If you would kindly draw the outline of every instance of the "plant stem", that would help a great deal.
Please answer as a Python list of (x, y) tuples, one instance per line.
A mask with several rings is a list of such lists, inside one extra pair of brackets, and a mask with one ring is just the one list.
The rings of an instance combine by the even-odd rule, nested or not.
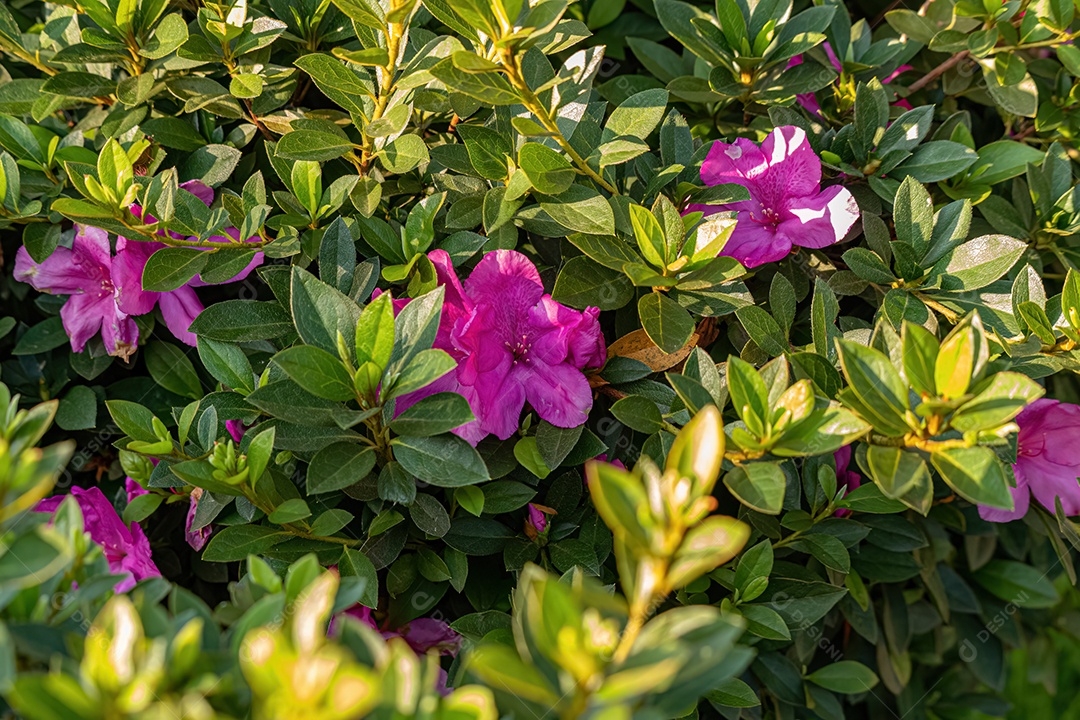
[[(386, 34), (387, 40), (388, 62), (386, 66), (381, 67), (382, 75), (378, 96), (375, 107), (368, 125), (382, 118), (385, 112), (394, 88), (394, 82), (400, 50), (400, 45), (403, 33), (402, 23), (396, 22), (388, 24)], [(374, 154), (374, 139), (367, 134), (365, 126), (361, 158), (357, 167), (360, 175), (365, 176), (369, 168)]]
[(936, 67), (921, 78), (917, 80), (908, 87), (909, 92), (914, 92), (921, 89), (940, 76), (970, 56), (970, 52), (966, 50), (954, 55)]
[(547, 108), (523, 78), (517, 59), (510, 48), (502, 48), (500, 56), (500, 63), (511, 84), (519, 93), (526, 108), (536, 117), (569, 157), (580, 173), (587, 176), (611, 194), (619, 194), (618, 190), (589, 165), (572, 146), (562, 133)]

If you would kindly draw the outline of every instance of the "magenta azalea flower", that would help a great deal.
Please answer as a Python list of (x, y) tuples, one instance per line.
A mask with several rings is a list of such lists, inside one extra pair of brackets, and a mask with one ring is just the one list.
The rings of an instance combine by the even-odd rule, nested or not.
[[(358, 604), (340, 614), (357, 619), (378, 632), (386, 640), (397, 637), (402, 638), (417, 655), (424, 655), (430, 651), (436, 651), (439, 655), (457, 656), (461, 646), (462, 637), (444, 621), (433, 618), (421, 618), (414, 620), (395, 630), (382, 630), (374, 618), (372, 609)], [(448, 676), (445, 670), (440, 667), (437, 688), (442, 695), (449, 695)], [(331, 621), (328, 630), (328, 635), (334, 632), (336, 615)]]
[(1080, 405), (1063, 403), (1042, 397), (1026, 407), (1015, 419), (1019, 427), (1017, 459), (1013, 466), (1017, 486), (1011, 489), (1015, 508), (1011, 511), (979, 505), (979, 514), (985, 520), (993, 522), (1006, 522), (1023, 517), (1027, 512), (1032, 496), (1052, 514), (1055, 510), (1055, 499), (1060, 499), (1065, 516), (1080, 515), (1080, 455), (1075, 451), (1080, 439)]
[[(113, 506), (98, 487), (86, 489), (77, 486), (72, 488), (71, 495), (75, 497), (83, 516), (85, 530), (94, 542), (103, 548), (111, 572), (126, 576), (115, 587), (116, 592), (125, 592), (133, 587), (138, 580), (161, 575), (153, 561), (149, 543), (138, 523), (131, 523), (130, 527), (124, 524)], [(33, 510), (37, 512), (54, 513), (67, 496), (55, 496), (41, 500)]]
[[(800, 106), (815, 116), (821, 117), (821, 108), (815, 94), (811, 93), (796, 94), (796, 99)], [(829, 42), (822, 43), (822, 47), (830, 63), (839, 74), (843, 71), (843, 66)], [(905, 64), (900, 66), (890, 74), (881, 79), (882, 85), (887, 85), (903, 73), (914, 68), (910, 65)], [(792, 56), (788, 63), (788, 69), (804, 63), (803, 54)], [(913, 109), (907, 100), (902, 99), (891, 104), (895, 106), (902, 107), (908, 110)]]
[(561, 305), (545, 293), (539, 274), (530, 260), (518, 252), (500, 249), (486, 255), (463, 284), (459, 281), (448, 254), (440, 249), (428, 254), (435, 267), (440, 285), (445, 286), (445, 299), (435, 347), (447, 351), (458, 363), (457, 370), (419, 391), (398, 399), (398, 413), (422, 398), (438, 392), (453, 391), (467, 398), (477, 420), (453, 431), (473, 444), (491, 433), (504, 440), (515, 432), (526, 400), (541, 418), (556, 426), (570, 428), (584, 424), (592, 404), (592, 393), (582, 369), (602, 366), (607, 356), (596, 307), (580, 312)]
[[(846, 487), (845, 495), (853, 491), (861, 485), (861, 477), (859, 473), (849, 469), (852, 456), (852, 446), (848, 445), (841, 448), (834, 453), (834, 458), (836, 469), (837, 487)], [(835, 512), (835, 517), (845, 517), (851, 514), (851, 509), (840, 509)]]
[(393, 630), (383, 630), (374, 619), (372, 609), (358, 604), (346, 610), (343, 614), (356, 618), (381, 634), (384, 639), (399, 637), (405, 640), (416, 654), (425, 654), (433, 649), (442, 655), (455, 655), (460, 648), (461, 636), (444, 621), (433, 618), (419, 618)]
[[(197, 275), (183, 286), (175, 290), (167, 292), (145, 291), (142, 286), (142, 273), (151, 254), (167, 246), (161, 242), (133, 241), (120, 237), (117, 243), (116, 271), (119, 290), (118, 301), (121, 308), (130, 315), (140, 315), (151, 312), (156, 305), (160, 307), (165, 324), (175, 337), (189, 345), (196, 346), (196, 336), (187, 329), (204, 308), (193, 288), (209, 285)], [(189, 181), (179, 186), (195, 195), (208, 206), (213, 202), (213, 191), (201, 182)], [(225, 282), (231, 282), (243, 279), (263, 261), (263, 253), (257, 253), (245, 269)], [(132, 207), (132, 213), (148, 223), (157, 222), (153, 216), (142, 217), (142, 208), (137, 205)], [(224, 231), (232, 241), (239, 241), (239, 230), (230, 226)], [(222, 236), (212, 236), (211, 240), (222, 242), (228, 239)]]
[(548, 525), (548, 521), (547, 516), (540, 507), (530, 502), (527, 507), (528, 517), (527, 521), (529, 525), (536, 534), (543, 534)]
[(733, 183), (745, 186), (751, 195), (749, 200), (718, 206), (691, 206), (689, 210), (701, 210), (707, 213), (734, 210), (739, 212), (737, 226), (721, 253), (735, 258), (749, 268), (780, 260), (794, 247), (823, 248), (841, 240), (859, 217), (859, 209), (851, 193), (839, 185), (821, 190), (821, 162), (810, 146), (804, 131), (792, 125), (775, 128), (759, 147), (749, 140), (741, 138), (734, 143), (714, 142), (701, 169), (702, 180), (708, 185)]
[(107, 232), (96, 228), (76, 225), (76, 235), (71, 249), (60, 247), (41, 263), (35, 262), (24, 247), (20, 247), (16, 256), (14, 277), (42, 292), (70, 296), (61, 310), (61, 318), (73, 352), (82, 352), (88, 340), (100, 331), (108, 354), (126, 359), (136, 350), (139, 330), (130, 314), (120, 308), (116, 260), (111, 255)]
[(193, 487), (189, 495), (189, 507), (185, 522), (185, 538), (191, 548), (197, 551), (202, 550), (209, 540), (213, 532), (213, 526), (208, 524), (200, 528), (193, 528), (199, 503), (204, 492), (202, 488)]

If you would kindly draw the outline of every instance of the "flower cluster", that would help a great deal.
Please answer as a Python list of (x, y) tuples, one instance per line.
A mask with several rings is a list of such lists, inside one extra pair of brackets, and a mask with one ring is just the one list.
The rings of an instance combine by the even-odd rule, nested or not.
[(1076, 450), (1076, 443), (1080, 443), (1080, 406), (1042, 397), (1026, 407), (1015, 419), (1019, 427), (1017, 457), (1012, 467), (1017, 485), (1011, 489), (1014, 505), (1012, 512), (979, 505), (979, 514), (985, 520), (993, 522), (1007, 522), (1027, 515), (1032, 495), (1048, 512), (1055, 513), (1055, 500), (1060, 500), (1065, 516), (1080, 516), (1080, 457)]
[[(71, 495), (77, 502), (83, 516), (84, 528), (94, 542), (102, 547), (111, 572), (124, 577), (115, 587), (116, 592), (124, 592), (131, 589), (140, 580), (161, 575), (152, 558), (149, 542), (138, 523), (125, 524), (118, 515), (114, 507), (98, 487), (86, 489), (77, 486), (72, 488)], [(67, 495), (58, 495), (40, 501), (34, 509), (37, 512), (55, 513)]]
[(583, 370), (603, 366), (607, 352), (598, 321), (599, 309), (573, 310), (553, 300), (545, 291), (537, 269), (527, 257), (515, 251), (499, 250), (486, 254), (463, 284), (459, 279), (447, 252), (437, 249), (428, 255), (435, 267), (439, 284), (445, 287), (445, 298), (435, 347), (447, 352), (459, 363), (455, 371), (419, 391), (398, 400), (397, 412), (436, 392), (454, 391), (467, 398), (476, 419), (454, 431), (474, 445), (490, 433), (503, 440), (516, 432), (526, 400), (541, 418), (558, 427), (571, 428), (584, 424), (592, 405), (592, 393)]
[(721, 254), (733, 257), (749, 268), (783, 259), (794, 247), (822, 248), (841, 241), (859, 218), (859, 208), (850, 191), (839, 185), (821, 189), (822, 162), (812, 148), (804, 131), (795, 126), (782, 126), (773, 130), (759, 146), (742, 137), (732, 143), (714, 142), (701, 169), (702, 180), (708, 185), (733, 184), (744, 186), (751, 197), (747, 200), (718, 206), (691, 205), (689, 210), (710, 213), (722, 211), (738, 211), (737, 225)]
[[(195, 346), (197, 338), (187, 329), (204, 308), (193, 288), (209, 285), (197, 275), (183, 286), (170, 292), (154, 292), (143, 289), (142, 275), (150, 255), (167, 245), (161, 242), (134, 241), (123, 237), (117, 239), (115, 256), (111, 251), (108, 235), (103, 229), (78, 224), (71, 248), (59, 247), (43, 262), (35, 262), (24, 246), (19, 249), (16, 257), (15, 277), (42, 292), (69, 296), (60, 313), (73, 350), (80, 353), (99, 330), (107, 353), (125, 359), (136, 351), (139, 332), (133, 317), (148, 313), (159, 306), (165, 323), (175, 337), (189, 345)], [(200, 182), (184, 182), (180, 187), (196, 196), (208, 206), (213, 202), (213, 190)], [(262, 253), (256, 253), (249, 265), (225, 283), (242, 280), (263, 260)], [(240, 242), (239, 231), (231, 226), (224, 231), (233, 242)], [(142, 217), (142, 209), (136, 205), (131, 210), (137, 217)], [(148, 214), (143, 220), (149, 224), (157, 221)], [(224, 241), (225, 237), (212, 237), (217, 241)]]

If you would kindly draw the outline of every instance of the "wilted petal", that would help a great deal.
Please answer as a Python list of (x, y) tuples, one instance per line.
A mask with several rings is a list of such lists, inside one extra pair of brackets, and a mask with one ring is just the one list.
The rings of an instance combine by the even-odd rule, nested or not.
[(107, 305), (102, 317), (101, 329), (103, 342), (109, 355), (116, 356), (125, 360), (137, 350), (138, 332), (138, 326), (132, 318), (117, 308), (114, 298), (109, 297)]

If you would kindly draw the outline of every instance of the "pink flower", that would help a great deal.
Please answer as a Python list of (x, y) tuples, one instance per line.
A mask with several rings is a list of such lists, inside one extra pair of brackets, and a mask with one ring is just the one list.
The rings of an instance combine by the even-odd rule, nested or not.
[(1065, 516), (1080, 515), (1080, 456), (1076, 449), (1080, 439), (1080, 405), (1062, 403), (1056, 400), (1041, 398), (1028, 405), (1015, 419), (1019, 426), (1017, 460), (1013, 465), (1016, 487), (1010, 488), (1014, 502), (1014, 510), (1010, 511), (978, 505), (979, 514), (985, 520), (993, 522), (1006, 522), (1023, 517), (1027, 512), (1032, 496), (1052, 514), (1055, 510), (1055, 499), (1060, 499)]
[[(133, 587), (138, 580), (161, 575), (153, 561), (149, 544), (138, 523), (131, 523), (130, 527), (124, 524), (113, 506), (98, 487), (86, 489), (77, 486), (72, 488), (71, 495), (75, 497), (83, 516), (85, 530), (94, 542), (103, 548), (111, 572), (126, 576), (115, 587), (116, 592), (125, 592)], [(41, 500), (33, 510), (37, 512), (55, 512), (66, 496), (55, 496)]]
[(561, 305), (545, 293), (538, 272), (530, 260), (516, 251), (499, 250), (486, 254), (463, 285), (459, 280), (447, 252), (437, 249), (428, 255), (435, 267), (439, 283), (445, 287), (445, 297), (439, 329), (434, 346), (449, 353), (458, 363), (456, 371), (416, 392), (397, 400), (398, 413), (422, 398), (438, 392), (453, 391), (467, 398), (477, 420), (453, 431), (474, 444), (490, 433), (504, 440), (515, 432), (526, 400), (541, 418), (558, 427), (569, 428), (584, 424), (592, 404), (592, 393), (582, 369), (602, 366), (607, 356), (596, 307), (580, 312)]
[[(848, 445), (841, 448), (834, 453), (834, 460), (836, 468), (837, 487), (846, 487), (845, 495), (859, 487), (861, 483), (861, 477), (859, 473), (849, 469), (852, 456), (852, 446)], [(837, 517), (845, 517), (851, 515), (851, 509), (840, 509), (833, 514)]]
[[(121, 237), (117, 243), (116, 271), (119, 290), (118, 301), (121, 308), (130, 315), (140, 315), (151, 312), (156, 305), (160, 307), (165, 324), (175, 337), (192, 346), (196, 345), (196, 336), (187, 329), (204, 308), (193, 288), (209, 285), (197, 275), (181, 288), (167, 292), (145, 291), (142, 286), (142, 273), (151, 254), (167, 246), (161, 242), (134, 241)], [(208, 206), (213, 202), (213, 191), (200, 181), (188, 181), (179, 186), (192, 193)], [(244, 279), (251, 271), (263, 261), (263, 253), (256, 253), (251, 262), (239, 273), (225, 282), (231, 282)], [(157, 222), (153, 216), (147, 215), (144, 219), (142, 208), (136, 205), (131, 208), (133, 214), (148, 223)], [(239, 230), (229, 226), (224, 231), (232, 241), (239, 241)], [(227, 239), (222, 236), (211, 236), (211, 240), (222, 242)]]
[(233, 420), (227, 420), (225, 424), (228, 433), (236, 444), (240, 443), (246, 430), (248, 429), (246, 425), (239, 420), (231, 419)]
[(810, 146), (804, 130), (793, 126), (784, 126), (774, 129), (759, 147), (749, 140), (741, 138), (734, 143), (714, 142), (701, 169), (702, 180), (708, 185), (733, 183), (745, 186), (751, 195), (749, 200), (718, 206), (691, 205), (690, 210), (702, 210), (707, 213), (726, 210), (739, 211), (737, 226), (721, 253), (735, 258), (749, 268), (780, 260), (788, 254), (794, 245), (811, 248), (823, 248), (841, 240), (859, 217), (859, 209), (854, 198), (847, 189), (837, 185), (821, 190), (821, 162)]
[(185, 522), (185, 539), (194, 550), (199, 551), (206, 545), (213, 532), (213, 527), (209, 524), (201, 528), (193, 529), (199, 502), (203, 494), (203, 488), (193, 487), (189, 495), (189, 507)]
[[(796, 94), (796, 99), (800, 106), (813, 115), (822, 117), (821, 108), (815, 94), (811, 93)], [(843, 73), (843, 65), (835, 53), (830, 43), (826, 41), (821, 45), (830, 63), (838, 73)], [(904, 64), (900, 66), (890, 74), (880, 80), (883, 85), (889, 84), (904, 72), (913, 69), (913, 66)], [(787, 67), (789, 69), (803, 63), (803, 55), (799, 54), (792, 57), (789, 61)], [(902, 99), (891, 104), (895, 106), (902, 107), (908, 110), (913, 109), (907, 100)]]
[[(150, 492), (144, 488), (136, 481), (130, 477), (125, 477), (125, 488), (128, 504), (137, 497), (148, 494)], [(156, 459), (154, 459), (155, 463), (156, 465)]]
[(72, 249), (60, 247), (41, 263), (35, 262), (24, 247), (20, 247), (16, 255), (15, 278), (42, 292), (69, 296), (61, 310), (61, 318), (74, 352), (82, 352), (87, 342), (100, 331), (107, 353), (125, 359), (136, 351), (139, 330), (133, 319), (119, 305), (119, 297), (116, 259), (112, 257), (107, 232), (96, 228), (77, 225)]
[[(461, 645), (461, 636), (444, 621), (433, 618), (420, 618), (412, 621), (395, 630), (381, 630), (374, 618), (372, 609), (358, 604), (340, 614), (356, 618), (376, 631), (386, 640), (397, 637), (402, 638), (417, 655), (423, 655), (433, 650), (439, 654), (454, 657), (459, 652)], [(444, 695), (449, 695), (448, 676), (445, 670), (440, 668), (437, 690)], [(335, 618), (331, 619), (328, 633), (334, 633)]]
[(434, 649), (441, 655), (455, 656), (459, 650), (461, 643), (461, 636), (444, 621), (433, 618), (418, 618), (394, 630), (382, 630), (374, 618), (372, 609), (358, 604), (347, 610), (343, 614), (356, 618), (381, 634), (384, 639), (399, 637), (405, 640), (416, 654), (424, 654)]

